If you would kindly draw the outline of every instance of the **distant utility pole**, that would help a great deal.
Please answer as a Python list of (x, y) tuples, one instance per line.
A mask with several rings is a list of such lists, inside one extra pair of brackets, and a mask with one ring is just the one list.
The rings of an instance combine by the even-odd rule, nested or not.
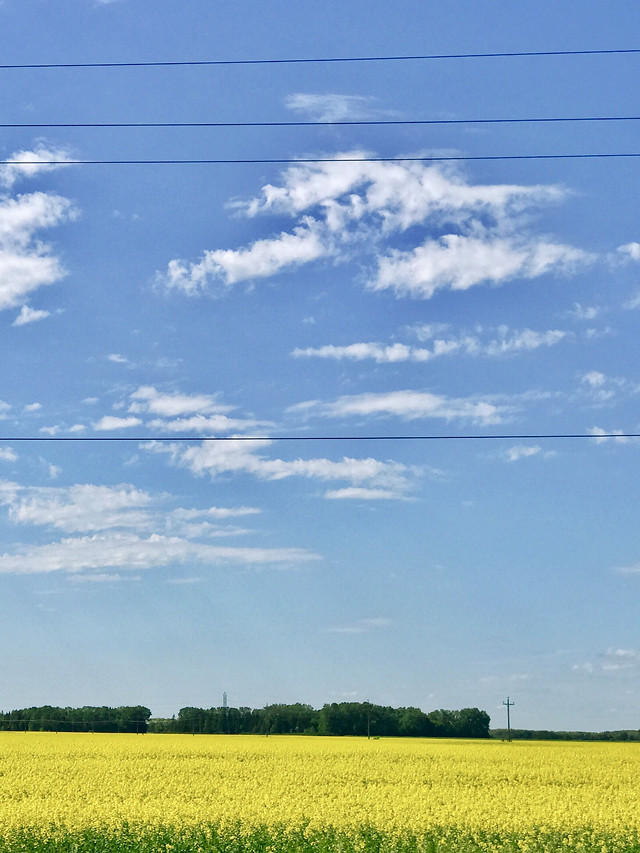
[(225, 734), (228, 733), (228, 708), (227, 693), (223, 691), (223, 729)]
[(509, 743), (511, 741), (510, 718), (510, 707), (516, 704), (510, 701), (509, 696), (505, 703), (503, 700), (503, 705), (505, 705), (507, 709), (507, 721), (508, 739)]

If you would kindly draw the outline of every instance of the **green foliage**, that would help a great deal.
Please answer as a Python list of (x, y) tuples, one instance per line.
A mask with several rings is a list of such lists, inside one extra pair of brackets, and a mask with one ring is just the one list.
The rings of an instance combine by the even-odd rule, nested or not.
[(564, 832), (541, 832), (525, 839), (516, 834), (476, 833), (456, 827), (437, 828), (423, 836), (410, 833), (388, 834), (370, 827), (364, 827), (347, 832), (329, 828), (310, 831), (304, 827), (257, 827), (247, 831), (240, 825), (221, 828), (214, 824), (185, 829), (171, 827), (141, 828), (126, 826), (112, 832), (94, 829), (71, 833), (55, 830), (38, 833), (23, 831), (0, 839), (0, 853), (266, 853), (400, 853), (519, 853), (523, 850), (557, 853), (610, 853), (617, 850), (626, 853), (640, 853), (640, 840), (636, 835), (621, 838), (611, 833), (594, 833), (587, 828), (568, 837)]
[[(510, 735), (512, 740), (551, 740), (574, 741), (585, 741), (640, 742), (640, 730), (622, 730), (598, 732), (540, 730), (515, 729), (511, 728)], [(490, 737), (501, 740), (506, 740), (510, 734), (506, 728), (499, 728), (490, 730)]]
[(147, 731), (151, 710), (143, 706), (122, 706), (115, 708), (103, 706), (86, 706), (79, 708), (42, 706), (16, 710), (6, 713), (0, 713), (0, 731), (14, 731), (107, 732), (142, 733)]
[(368, 703), (345, 702), (326, 704), (318, 711), (303, 703), (269, 705), (261, 709), (222, 707), (209, 708), (183, 707), (174, 718), (151, 720), (151, 711), (144, 706), (61, 708), (49, 706), (27, 708), (0, 714), (0, 730), (25, 731), (56, 731), (215, 734), (314, 734), (348, 736), (394, 737), (399, 736), (485, 738), (489, 736), (489, 715), (475, 707), (455, 711), (438, 710), (428, 714), (415, 707), (396, 708)]

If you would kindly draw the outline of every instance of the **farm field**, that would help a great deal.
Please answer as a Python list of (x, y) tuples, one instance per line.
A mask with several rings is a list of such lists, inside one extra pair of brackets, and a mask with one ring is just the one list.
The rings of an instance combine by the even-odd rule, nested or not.
[(282, 850), (497, 851), (517, 850), (608, 851), (640, 850), (640, 751), (637, 744), (482, 741), (297, 737), (9, 733), (0, 733), (0, 851), (133, 851), (137, 853)]

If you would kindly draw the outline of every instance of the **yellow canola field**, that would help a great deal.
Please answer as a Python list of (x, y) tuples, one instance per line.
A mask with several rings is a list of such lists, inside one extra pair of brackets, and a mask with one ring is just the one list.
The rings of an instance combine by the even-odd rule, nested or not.
[(622, 836), (640, 831), (640, 748), (639, 744), (496, 742), (413, 739), (375, 739), (233, 736), (0, 733), (0, 835), (21, 829), (41, 830), (54, 825), (68, 832), (92, 827), (113, 830), (124, 823), (144, 827), (168, 825), (184, 828), (213, 823), (230, 826), (240, 822), (248, 831), (257, 825), (349, 829), (372, 826), (386, 833), (423, 832), (450, 826), (467, 831), (525, 835), (542, 832), (592, 831)]

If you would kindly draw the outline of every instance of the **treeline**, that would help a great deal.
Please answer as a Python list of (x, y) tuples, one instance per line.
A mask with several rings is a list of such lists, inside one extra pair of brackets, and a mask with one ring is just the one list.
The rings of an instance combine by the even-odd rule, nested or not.
[[(614, 741), (618, 742), (631, 741), (640, 742), (640, 731), (634, 730), (622, 730), (598, 732), (537, 730), (517, 729), (511, 728), (510, 735), (512, 740), (551, 740), (574, 741)], [(494, 729), (489, 733), (492, 738), (504, 740), (508, 739), (509, 733), (507, 729)]]
[(86, 706), (80, 708), (45, 706), (0, 712), (0, 731), (108, 732), (145, 733), (149, 730), (150, 709), (143, 706), (122, 706), (118, 708)]
[(457, 710), (439, 710), (428, 713), (413, 707), (396, 708), (368, 703), (338, 703), (326, 704), (318, 711), (308, 704), (272, 704), (261, 709), (222, 707), (205, 708), (183, 707), (175, 718), (167, 719), (152, 719), (149, 724), (149, 732), (205, 734), (293, 734), (382, 737), (443, 737), (488, 738), (490, 719), (487, 713), (476, 708)]

